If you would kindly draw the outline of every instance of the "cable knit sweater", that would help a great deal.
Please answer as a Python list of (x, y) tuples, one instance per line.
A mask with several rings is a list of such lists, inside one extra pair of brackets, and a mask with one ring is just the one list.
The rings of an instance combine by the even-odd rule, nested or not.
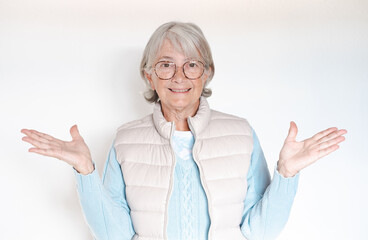
[[(258, 240), (275, 239), (286, 223), (288, 218), (297, 187), (299, 175), (289, 178), (284, 178), (275, 169), (273, 178), (271, 182), (266, 162), (257, 137), (253, 130), (253, 149), (250, 168), (247, 177), (248, 187), (241, 228), (243, 235), (250, 240)], [(96, 170), (88, 175), (82, 175), (76, 172), (77, 188), (86, 219), (94, 237), (98, 239), (108, 239), (112, 240), (119, 239), (126, 240), (131, 239), (135, 232), (129, 214), (130, 210), (125, 198), (125, 185), (120, 166), (116, 159), (115, 150), (112, 146), (103, 174), (102, 182)], [(191, 154), (194, 138), (190, 132), (174, 132), (173, 145), (177, 160), (175, 168), (174, 185), (169, 205), (169, 215), (167, 233), (169, 240), (206, 240), (210, 223), (208, 212), (206, 195), (200, 182), (199, 172)]]

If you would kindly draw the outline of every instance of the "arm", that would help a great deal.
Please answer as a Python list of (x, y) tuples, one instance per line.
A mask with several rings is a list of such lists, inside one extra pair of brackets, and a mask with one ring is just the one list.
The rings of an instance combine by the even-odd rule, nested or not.
[(119, 163), (117, 162), (115, 148), (112, 147), (105, 165), (103, 176), (101, 181), (96, 170), (87, 175), (79, 174), (76, 170), (75, 173), (78, 193), (85, 217), (92, 232), (95, 238), (101, 240), (113, 239), (130, 240), (133, 236), (135, 234), (130, 216), (130, 210), (125, 197), (125, 185)]
[(49, 135), (35, 130), (25, 129), (20, 130), (26, 135), (21, 140), (28, 142), (34, 146), (28, 151), (42, 155), (59, 159), (71, 165), (75, 170), (79, 196), (87, 221), (94, 235), (98, 239), (121, 239), (126, 240), (131, 239), (134, 233), (130, 216), (130, 211), (125, 198), (125, 186), (119, 164), (116, 159), (115, 148), (111, 149), (108, 160), (105, 165), (102, 183), (99, 177), (97, 171), (94, 167), (89, 149), (83, 138), (80, 134), (76, 125), (73, 125), (70, 130), (72, 141), (64, 141), (53, 137)]
[(254, 131), (253, 132), (254, 145), (251, 159), (251, 163), (248, 174), (247, 179), (248, 184), (247, 193), (244, 203), (244, 209), (241, 229), (244, 236), (251, 240), (262, 240), (275, 239), (285, 225), (288, 219), (298, 183), (299, 174), (290, 178), (285, 178), (275, 169), (272, 181), (270, 180), (270, 176), (265, 158), (258, 139)]

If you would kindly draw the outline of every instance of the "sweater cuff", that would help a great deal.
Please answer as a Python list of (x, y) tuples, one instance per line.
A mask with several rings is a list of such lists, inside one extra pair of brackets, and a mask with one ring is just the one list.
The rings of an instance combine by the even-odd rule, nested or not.
[(277, 165), (274, 170), (274, 172), (273, 179), (271, 183), (271, 187), (270, 191), (281, 193), (286, 197), (287, 196), (294, 198), (295, 195), (297, 190), (299, 179), (299, 177), (300, 173), (298, 173), (292, 177), (285, 177), (280, 174), (277, 170)]
[(75, 174), (77, 189), (79, 193), (88, 192), (97, 191), (99, 190), (99, 186), (101, 183), (101, 181), (97, 170), (94, 161), (93, 163), (94, 167), (94, 171), (86, 175), (84, 175), (80, 173), (73, 167), (73, 170)]

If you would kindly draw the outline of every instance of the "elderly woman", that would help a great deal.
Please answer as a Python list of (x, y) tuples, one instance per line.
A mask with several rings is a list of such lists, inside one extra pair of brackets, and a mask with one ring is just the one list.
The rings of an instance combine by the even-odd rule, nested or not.
[(38, 131), (23, 129), (23, 140), (34, 145), (29, 151), (63, 160), (75, 168), (79, 197), (89, 226), (96, 239), (175, 240), (209, 240), (274, 239), (279, 234), (287, 221), (296, 191), (299, 173), (304, 168), (326, 155), (338, 149), (338, 144), (343, 141), (346, 130), (339, 130), (335, 127), (327, 129), (301, 142), (296, 142), (297, 128), (294, 122), (290, 122), (290, 130), (280, 153), (278, 163), (271, 182), (266, 162), (256, 134), (248, 122), (242, 118), (212, 110), (205, 99), (211, 95), (211, 90), (206, 87), (214, 75), (214, 65), (209, 46), (202, 32), (196, 25), (188, 23), (172, 22), (161, 25), (152, 35), (145, 49), (141, 64), (141, 74), (150, 89), (146, 93), (146, 99), (154, 104), (153, 113), (141, 119), (127, 123), (119, 127), (104, 170), (102, 182), (99, 177), (87, 146), (74, 125), (70, 131), (72, 138), (71, 142), (62, 141)]

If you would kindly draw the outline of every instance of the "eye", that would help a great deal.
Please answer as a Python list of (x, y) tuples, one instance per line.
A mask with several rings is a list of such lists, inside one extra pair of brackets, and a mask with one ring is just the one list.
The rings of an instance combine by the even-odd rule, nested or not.
[(174, 63), (170, 62), (159, 62), (158, 65), (159, 68), (168, 68), (172, 67)]
[(198, 64), (195, 62), (191, 62), (188, 64), (190, 68), (194, 68), (198, 67)]

